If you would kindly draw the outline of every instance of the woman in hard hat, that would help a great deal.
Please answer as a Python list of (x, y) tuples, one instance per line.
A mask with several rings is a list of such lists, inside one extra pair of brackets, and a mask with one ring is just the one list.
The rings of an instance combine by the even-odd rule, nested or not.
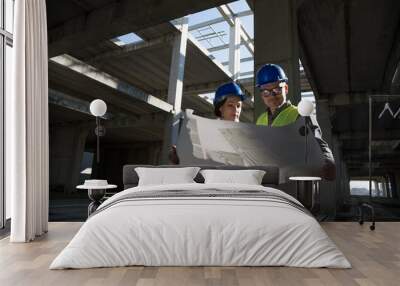
[[(214, 108), (214, 113), (218, 119), (239, 122), (240, 114), (241, 114), (242, 104), (245, 99), (244, 93), (242, 91), (239, 85), (234, 82), (229, 82), (218, 87), (215, 93), (213, 102)], [(174, 164), (179, 164), (179, 158), (178, 158), (175, 145), (173, 145), (171, 150), (169, 154), (169, 160)]]
[(215, 115), (220, 119), (225, 120), (239, 122), (240, 113), (241, 113), (242, 104), (245, 98), (243, 93), (239, 85), (233, 82), (229, 82), (218, 87), (215, 93), (215, 96), (213, 102)]

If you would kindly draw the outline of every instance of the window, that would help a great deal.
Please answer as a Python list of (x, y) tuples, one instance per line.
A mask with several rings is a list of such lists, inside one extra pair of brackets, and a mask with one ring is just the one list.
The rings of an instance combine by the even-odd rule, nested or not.
[(4, 18), (3, 7), (3, 3), (0, 3), (0, 33), (1, 31), (0, 38), (0, 228), (3, 228), (5, 224), (5, 210), (4, 177), (4, 61), (5, 41), (5, 37), (3, 28)]
[(5, 19), (4, 24), (5, 30), (11, 34), (13, 34), (13, 30), (14, 10), (14, 0), (5, 0), (4, 8), (5, 12)]
[(5, 138), (4, 131), (5, 131), (4, 114), (5, 99), (7, 94), (11, 92), (11, 87), (10, 83), (11, 79), (12, 57), (11, 57), (13, 38), (13, 34), (14, 0), (0, 0), (0, 228), (4, 228), (6, 219), (10, 217), (10, 194), (6, 193), (4, 185), (5, 172), (4, 163), (4, 142)]
[[(5, 82), (5, 94), (3, 95), (7, 95), (11, 93), (11, 87), (12, 87), (11, 83), (12, 77), (11, 79), (12, 74), (11, 72), (13, 63), (12, 52), (12, 44), (6, 44), (5, 49), (5, 78), (4, 76)], [(9, 188), (5, 188), (4, 193), (5, 191), (5, 219), (9, 219), (11, 216), (11, 195), (10, 190)]]
[[(371, 181), (371, 196), (378, 198), (388, 198), (392, 197), (392, 191), (391, 182), (385, 177), (374, 177)], [(364, 179), (350, 180), (350, 192), (351, 196), (369, 196), (369, 182), (368, 178)]]
[(367, 180), (351, 180), (350, 183), (350, 194), (353, 196), (369, 196), (369, 181)]

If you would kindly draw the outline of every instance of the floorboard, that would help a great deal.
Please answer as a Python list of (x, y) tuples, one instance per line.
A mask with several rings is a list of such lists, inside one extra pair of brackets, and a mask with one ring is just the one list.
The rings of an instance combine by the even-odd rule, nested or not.
[(344, 253), (352, 264), (353, 268), (348, 270), (338, 269), (315, 269), (280, 267), (133, 267), (108, 268), (77, 270), (49, 270), (48, 267), (57, 254), (63, 249), (83, 223), (75, 222), (54, 222), (49, 224), (49, 233), (31, 243), (10, 243), (8, 238), (0, 239), (0, 285), (4, 286), (31, 285), (64, 285), (68, 286), (77, 285), (107, 285), (170, 286), (191, 285), (206, 286), (220, 285), (235, 286), (294, 285), (357, 285), (366, 286), (374, 285), (381, 286), (400, 285), (398, 277), (400, 270), (400, 222), (379, 222), (375, 231), (370, 231), (368, 224), (361, 226), (353, 222), (326, 222), (321, 224), (332, 239)]

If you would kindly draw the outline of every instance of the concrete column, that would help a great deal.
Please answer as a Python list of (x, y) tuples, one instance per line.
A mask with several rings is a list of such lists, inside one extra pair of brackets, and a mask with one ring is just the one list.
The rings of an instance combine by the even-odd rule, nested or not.
[(239, 17), (234, 17), (234, 25), (230, 27), (230, 31), (229, 52), (229, 70), (232, 74), (233, 76), (233, 80), (238, 80), (240, 75), (240, 51), (241, 37), (240, 33), (241, 29), (241, 22)]
[(379, 196), (379, 189), (378, 184), (376, 180), (375, 179), (372, 183), (372, 189), (375, 189), (375, 192), (376, 196)]
[[(289, 92), (287, 97), (292, 103), (297, 104), (301, 98), (300, 81), (298, 40), (296, 8), (296, 0), (266, 0), (262, 1), (254, 1), (254, 31), (255, 49), (254, 74), (263, 64), (270, 63), (281, 65), (289, 79)], [(265, 111), (265, 107), (259, 95), (258, 90), (255, 90), (255, 120), (260, 114)]]
[(163, 146), (162, 153), (162, 163), (168, 163), (168, 153), (172, 145), (176, 144), (179, 128), (179, 124), (181, 116), (181, 106), (183, 91), (184, 68), (185, 66), (186, 51), (188, 32), (188, 17), (181, 18), (181, 33), (178, 34), (174, 40), (173, 45), (172, 57), (170, 71), (168, 93), (168, 102), (174, 107), (174, 113), (166, 120), (165, 125)]
[(85, 127), (75, 126), (68, 126), (64, 127), (51, 128), (50, 132), (50, 185), (52, 188), (63, 187), (65, 193), (70, 193), (74, 191), (76, 186), (79, 182), (80, 170), (82, 160), (87, 137), (91, 130)]
[(162, 146), (163, 145), (158, 142), (153, 142), (149, 148), (149, 158), (148, 163), (154, 165), (159, 165), (160, 163), (160, 157)]
[(393, 174), (394, 183), (393, 192), (393, 196), (396, 198), (400, 198), (400, 172), (399, 170), (395, 170)]
[(390, 182), (391, 178), (390, 173), (387, 173), (385, 176), (385, 187), (387, 194), (390, 198), (394, 198), (393, 194), (393, 190), (390, 187)]
[(386, 180), (384, 177), (381, 181), (381, 185), (383, 194), (383, 196), (388, 197), (388, 193), (389, 195), (387, 187)]
[(71, 165), (71, 169), (70, 180), (67, 182), (66, 187), (67, 192), (71, 192), (75, 191), (76, 187), (80, 182), (79, 182), (81, 167), (83, 156), (85, 149), (86, 140), (88, 136), (90, 130), (85, 127), (78, 127), (75, 129), (74, 140), (72, 158)]
[(330, 114), (329, 105), (327, 100), (317, 100), (316, 103), (317, 119), (321, 129), (323, 139), (327, 142), (333, 153), (336, 165), (337, 176), (335, 181), (322, 181), (320, 187), (320, 195), (321, 213), (328, 215), (331, 217), (335, 215), (336, 209), (336, 191), (340, 183), (339, 183), (341, 171), (341, 152), (338, 140), (332, 135), (332, 128), (329, 115)]
[(399, 190), (398, 186), (400, 186), (400, 173), (397, 169), (397, 173), (396, 171), (391, 171), (388, 175), (390, 181), (392, 197), (394, 199), (398, 199), (400, 190)]
[(340, 165), (338, 169), (337, 177), (336, 200), (336, 209), (341, 209), (345, 202), (351, 201), (350, 200), (350, 178), (348, 172), (347, 164), (342, 160), (343, 156), (343, 155), (340, 149), (338, 158), (339, 162), (336, 163)]

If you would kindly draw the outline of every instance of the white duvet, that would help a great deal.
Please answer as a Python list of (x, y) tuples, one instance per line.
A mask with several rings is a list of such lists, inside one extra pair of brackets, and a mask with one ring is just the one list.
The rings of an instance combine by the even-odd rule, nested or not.
[(51, 264), (50, 269), (104, 267), (135, 265), (156, 266), (280, 266), (350, 268), (350, 264), (313, 217), (288, 204), (254, 198), (215, 198), (211, 197), (159, 198), (125, 201), (113, 204), (119, 198), (133, 192), (176, 190), (194, 190), (215, 189), (220, 191), (245, 190), (260, 190), (279, 195), (296, 202), (292, 197), (276, 189), (251, 185), (225, 184), (195, 184), (189, 184), (137, 187), (123, 191), (104, 202), (99, 208), (103, 210), (88, 219), (65, 249), (61, 252)]

